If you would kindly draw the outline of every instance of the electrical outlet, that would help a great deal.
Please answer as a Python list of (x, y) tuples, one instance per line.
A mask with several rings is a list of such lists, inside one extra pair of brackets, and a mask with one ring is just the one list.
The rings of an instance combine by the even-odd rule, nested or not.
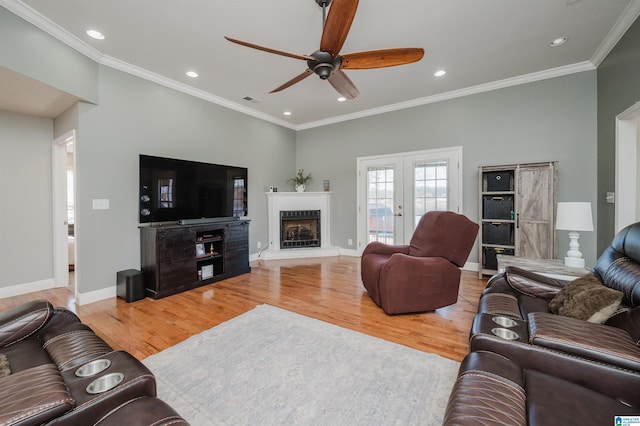
[(259, 242), (258, 240), (257, 245), (257, 249), (261, 249), (261, 245), (262, 245), (260, 240)]
[(109, 208), (109, 199), (93, 199), (92, 202), (92, 206), (93, 210), (108, 210)]
[(348, 239), (348, 245), (351, 246), (353, 245), (353, 241), (352, 239)]

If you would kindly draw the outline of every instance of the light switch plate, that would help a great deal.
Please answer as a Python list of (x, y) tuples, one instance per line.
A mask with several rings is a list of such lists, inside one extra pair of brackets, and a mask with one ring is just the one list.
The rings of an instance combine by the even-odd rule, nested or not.
[(92, 202), (92, 206), (93, 210), (108, 210), (109, 208), (109, 199), (93, 199)]
[(616, 203), (615, 202), (615, 192), (607, 192), (606, 195), (606, 202), (612, 204)]

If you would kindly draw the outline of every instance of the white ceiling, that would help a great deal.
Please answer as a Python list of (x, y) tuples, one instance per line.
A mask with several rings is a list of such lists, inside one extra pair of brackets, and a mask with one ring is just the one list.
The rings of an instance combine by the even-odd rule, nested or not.
[[(338, 95), (328, 83), (313, 76), (277, 94), (267, 93), (305, 70), (305, 62), (232, 44), (224, 39), (225, 35), (276, 49), (299, 54), (310, 54), (318, 48), (321, 33), (322, 10), (314, 0), (22, 0), (0, 0), (1, 4), (103, 64), (132, 73), (218, 103), (296, 129), (301, 129), (514, 84), (591, 69), (598, 65), (640, 13), (640, 0), (362, 0), (341, 53), (400, 47), (423, 47), (426, 56), (418, 63), (383, 69), (345, 71), (361, 92), (355, 101), (336, 102)], [(91, 27), (106, 34), (106, 40), (92, 40), (84, 33)], [(565, 45), (553, 48), (547, 46), (551, 40), (564, 36), (569, 39)], [(185, 72), (192, 69), (199, 73), (197, 80), (186, 77)], [(437, 69), (445, 69), (448, 73), (439, 79), (432, 75)], [(255, 98), (254, 102), (242, 100), (247, 96)], [(283, 116), (285, 110), (291, 111), (293, 115)]]

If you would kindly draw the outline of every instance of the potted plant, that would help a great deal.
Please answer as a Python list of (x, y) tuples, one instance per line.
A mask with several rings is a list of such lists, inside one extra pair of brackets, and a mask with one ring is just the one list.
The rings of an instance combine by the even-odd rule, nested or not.
[(299, 169), (295, 177), (288, 180), (294, 183), (295, 188), (297, 192), (304, 192), (306, 188), (306, 184), (312, 180), (311, 173), (308, 173), (306, 176), (304, 173), (304, 169)]

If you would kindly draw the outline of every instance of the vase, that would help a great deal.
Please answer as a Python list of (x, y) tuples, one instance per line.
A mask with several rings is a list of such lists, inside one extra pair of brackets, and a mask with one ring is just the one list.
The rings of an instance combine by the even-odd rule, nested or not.
[(296, 191), (299, 192), (304, 192), (306, 189), (306, 185), (302, 184), (296, 184), (295, 187)]

